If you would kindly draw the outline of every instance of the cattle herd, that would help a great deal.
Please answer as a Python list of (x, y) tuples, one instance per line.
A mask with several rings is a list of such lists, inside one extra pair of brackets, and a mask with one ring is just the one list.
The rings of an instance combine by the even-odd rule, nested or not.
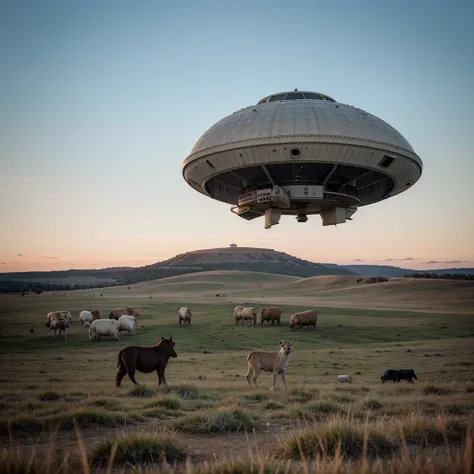
[[(137, 384), (135, 377), (135, 371), (146, 373), (157, 371), (159, 385), (166, 384), (165, 371), (170, 357), (177, 357), (174, 347), (175, 343), (171, 337), (167, 339), (162, 337), (156, 345), (147, 347), (135, 346), (129, 346), (121, 350), (118, 355), (117, 366), (116, 385), (119, 387), (123, 378), (127, 373), (132, 383)], [(118, 341), (120, 332), (125, 331), (134, 336), (136, 330), (138, 313), (133, 307), (113, 308), (107, 318), (102, 318), (99, 310), (85, 310), (80, 312), (79, 317), (80, 325), (89, 329), (89, 341), (100, 340), (103, 336)], [(251, 351), (247, 356), (248, 370), (246, 377), (249, 388), (252, 383), (257, 387), (257, 379), (261, 371), (272, 373), (273, 377), (271, 391), (279, 375), (286, 390), (286, 372), (289, 362), (293, 341), (280, 341), (280, 352)], [(262, 307), (259, 312), (252, 306), (235, 306), (233, 314), (235, 325), (260, 324), (282, 324), (282, 310), (277, 306)], [(72, 314), (68, 311), (54, 311), (47, 314), (47, 320), (46, 325), (55, 335), (63, 332), (67, 339), (67, 330), (72, 324)], [(318, 314), (316, 310), (307, 310), (292, 314), (289, 319), (289, 326), (291, 330), (296, 327), (301, 328), (316, 329)], [(413, 369), (389, 369), (384, 372), (381, 378), (382, 383), (405, 380), (411, 384), (417, 377)], [(188, 307), (183, 307), (178, 310), (178, 323), (187, 326), (192, 324), (192, 312)], [(337, 375), (337, 381), (341, 383), (353, 383), (352, 375)]]

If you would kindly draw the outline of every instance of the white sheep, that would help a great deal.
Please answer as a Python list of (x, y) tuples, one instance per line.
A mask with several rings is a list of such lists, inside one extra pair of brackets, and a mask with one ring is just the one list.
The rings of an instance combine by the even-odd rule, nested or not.
[(119, 331), (128, 331), (129, 334), (134, 335), (135, 335), (135, 330), (137, 325), (135, 317), (130, 315), (123, 315), (119, 317), (118, 321), (119, 327)]

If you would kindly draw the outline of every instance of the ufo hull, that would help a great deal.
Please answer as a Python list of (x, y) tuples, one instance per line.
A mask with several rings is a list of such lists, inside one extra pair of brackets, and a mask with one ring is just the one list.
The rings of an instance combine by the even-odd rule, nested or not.
[[(234, 206), (232, 210), (242, 217), (249, 219), (264, 215), (268, 209), (279, 209), (278, 213), (298, 215), (298, 222), (306, 222), (301, 216), (320, 214), (325, 222), (324, 215), (337, 208), (346, 209), (348, 219), (359, 207), (378, 202), (405, 191), (421, 177), (422, 162), (405, 138), (386, 122), (358, 108), (338, 103), (327, 96), (319, 96), (328, 98), (322, 100), (302, 98), (293, 100), (275, 100), (244, 108), (224, 118), (211, 127), (197, 142), (183, 165), (183, 175), (188, 184), (201, 193)], [(272, 189), (279, 190), (285, 197), (276, 204), (274, 199), (249, 201), (243, 204), (242, 195), (259, 191), (262, 196), (271, 194)], [(335, 218), (338, 223), (345, 222), (345, 218)]]

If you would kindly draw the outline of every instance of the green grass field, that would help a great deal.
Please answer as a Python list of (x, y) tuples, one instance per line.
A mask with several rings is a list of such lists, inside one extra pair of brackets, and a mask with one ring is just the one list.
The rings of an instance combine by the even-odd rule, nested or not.
[[(474, 315), (467, 306), (459, 313), (402, 311), (395, 306), (386, 310), (356, 309), (345, 307), (284, 304), (282, 325), (236, 326), (232, 316), (235, 303), (216, 297), (213, 304), (196, 299), (199, 284), (204, 293), (212, 293), (217, 280), (221, 285), (217, 292), (242, 291), (247, 284), (248, 295), (242, 294), (240, 302), (260, 307), (252, 297), (256, 284), (265, 289), (277, 284), (291, 286), (293, 278), (233, 272), (210, 275), (175, 277), (171, 297), (161, 290), (173, 281), (97, 290), (92, 300), (89, 291), (21, 296), (0, 296), (1, 371), (0, 376), (0, 439), (3, 449), (0, 459), (0, 472), (74, 472), (105, 471), (113, 450), (115, 454), (116, 473), (142, 464), (157, 473), (160, 456), (164, 453), (177, 472), (226, 473), (255, 472), (336, 472), (337, 442), (341, 443), (342, 466), (350, 472), (360, 472), (364, 459), (383, 458), (383, 464), (371, 464), (372, 472), (420, 472), (403, 453), (407, 450), (420, 459), (434, 449), (436, 453), (429, 472), (466, 472), (466, 453), (473, 451), (468, 425), (474, 420)], [(117, 351), (128, 345), (152, 345), (162, 337), (174, 336), (178, 358), (170, 360), (166, 373), (168, 387), (158, 389), (156, 374), (135, 374), (140, 386), (136, 388), (126, 376), (120, 388), (115, 387)], [(120, 341), (89, 341), (88, 330), (78, 324), (78, 313), (85, 309), (99, 308), (105, 318), (112, 307), (130, 305), (139, 311), (137, 335), (120, 334)], [(292, 339), (294, 348), (287, 373), (288, 392), (283, 392), (280, 380), (275, 391), (270, 393), (271, 375), (262, 373), (258, 379), (259, 389), (249, 389), (245, 380), (247, 352), (256, 349), (277, 350), (279, 339)], [(71, 310), (74, 320), (66, 342), (63, 336), (49, 336), (45, 323), (48, 311)], [(317, 330), (289, 330), (288, 321), (291, 313), (312, 307), (319, 311)], [(413, 384), (381, 384), (380, 377), (386, 368), (414, 368), (419, 379)], [(178, 326), (177, 309), (188, 305), (193, 311), (193, 326)], [(352, 374), (353, 385), (338, 384), (336, 380), (338, 374)], [(20, 468), (31, 456), (31, 446), (36, 448), (29, 471)], [(85, 449), (80, 450), (74, 425), (78, 426)], [(444, 295), (437, 280), (434, 294)], [(464, 457), (455, 460), (459, 449), (464, 449)], [(314, 303), (322, 301), (315, 290)], [(368, 448), (364, 453), (364, 433)], [(56, 432), (56, 443), (49, 439)]]

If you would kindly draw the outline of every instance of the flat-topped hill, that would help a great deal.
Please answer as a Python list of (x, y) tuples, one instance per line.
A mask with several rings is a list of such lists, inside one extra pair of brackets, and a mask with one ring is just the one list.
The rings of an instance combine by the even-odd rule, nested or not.
[[(142, 268), (162, 268), (166, 266), (176, 268), (192, 268), (199, 267), (206, 270), (216, 269), (251, 271), (285, 274), (296, 276), (337, 275), (351, 275), (355, 274), (343, 266), (327, 266), (323, 264), (311, 262), (293, 256), (286, 253), (264, 248), (244, 247), (224, 247), (191, 251), (176, 256), (168, 260)], [(265, 270), (267, 266), (271, 271)]]
[(343, 266), (333, 265), (328, 266), (295, 257), (291, 255), (271, 249), (248, 247), (240, 247), (233, 246), (229, 247), (196, 250), (177, 255), (167, 260), (141, 267), (125, 267), (119, 268), (38, 272), (6, 273), (0, 275), (0, 292), (17, 291), (25, 291), (39, 287), (43, 290), (50, 290), (57, 291), (121, 285), (126, 285), (197, 272), (222, 270), (245, 271), (301, 277), (310, 277), (320, 275), (355, 275), (352, 271)]
[(206, 271), (227, 270), (245, 271), (302, 277), (310, 277), (320, 275), (354, 275), (351, 271), (341, 266), (328, 267), (322, 264), (312, 262), (270, 249), (247, 247), (227, 247), (223, 248), (206, 249), (187, 252), (176, 256), (168, 260), (129, 271), (120, 282), (124, 284), (130, 284), (142, 281), (147, 281), (180, 274)]

